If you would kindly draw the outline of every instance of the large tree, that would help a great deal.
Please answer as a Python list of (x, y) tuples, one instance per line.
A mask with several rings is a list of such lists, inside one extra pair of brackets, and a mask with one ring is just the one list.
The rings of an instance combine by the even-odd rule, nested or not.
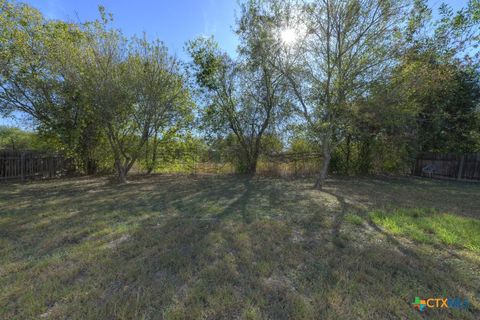
[(203, 111), (203, 122), (205, 126), (217, 133), (225, 135), (234, 134), (239, 148), (237, 157), (240, 171), (249, 174), (255, 174), (258, 160), (264, 145), (262, 141), (266, 134), (275, 130), (275, 126), (279, 124), (279, 120), (287, 114), (289, 104), (285, 80), (276, 66), (275, 60), (279, 58), (271, 53), (277, 49), (278, 42), (275, 38), (276, 32), (274, 17), (265, 14), (261, 1), (249, 1), (241, 6), (241, 14), (237, 24), (236, 34), (239, 38), (238, 57), (234, 60), (226, 54), (221, 52), (213, 39), (200, 38), (188, 43), (188, 49), (193, 59), (193, 69), (195, 77), (205, 103)]
[(67, 155), (79, 160), (86, 173), (94, 173), (98, 165), (100, 146), (109, 145), (120, 181), (125, 181), (126, 175), (138, 158), (148, 140), (152, 139), (150, 150), (153, 165), (156, 157), (157, 139), (161, 132), (183, 125), (184, 119), (192, 104), (181, 73), (179, 61), (168, 54), (166, 47), (160, 41), (148, 41), (144, 38), (126, 39), (120, 31), (109, 28), (111, 17), (100, 7), (101, 20), (83, 23), (69, 23), (45, 19), (40, 12), (25, 4), (16, 4), (6, 0), (0, 0), (0, 65), (0, 113), (7, 114), (21, 112), (30, 116), (43, 134), (56, 137), (63, 145), (58, 147)]
[(162, 140), (168, 141), (169, 137), (188, 127), (193, 118), (192, 111), (194, 107), (185, 79), (180, 69), (180, 61), (176, 58), (169, 55), (167, 49), (163, 43), (157, 40), (152, 42), (147, 41), (144, 35), (144, 38), (133, 38), (132, 43), (130, 60), (131, 66), (130, 72), (131, 77), (130, 81), (138, 108), (133, 116), (140, 125), (146, 130), (149, 137), (145, 143), (145, 160), (147, 170), (150, 174), (158, 164), (158, 148)]
[(370, 83), (375, 80), (384, 73), (397, 47), (396, 38), (403, 6), (402, 1), (370, 0), (319, 0), (315, 1), (303, 1), (299, 4), (290, 6), (284, 28), (298, 35), (294, 45), (287, 46), (284, 63), (281, 67), (291, 86), (292, 91), (297, 99), (299, 112), (304, 116), (309, 132), (318, 139), (323, 151), (323, 164), (315, 186), (321, 188), (327, 175), (332, 153), (336, 143), (342, 139), (351, 107), (357, 98), (366, 95)]
[(101, 8), (102, 20), (91, 25), (89, 44), (89, 53), (85, 57), (85, 61), (88, 71), (86, 76), (87, 86), (95, 113), (101, 117), (106, 135), (113, 154), (115, 167), (120, 182), (125, 182), (127, 174), (140, 156), (149, 139), (156, 139), (158, 134), (169, 126), (176, 124), (190, 111), (191, 103), (180, 72), (178, 61), (168, 54), (166, 47), (160, 41), (150, 42), (143, 38), (134, 38), (130, 40), (123, 36), (119, 30), (108, 28), (108, 18)]
[(441, 5), (438, 13), (439, 19), (433, 19), (432, 11), (425, 0), (416, 0), (414, 5), (404, 37), (406, 41), (391, 85), (403, 92), (402, 104), (415, 106), (417, 113), (411, 121), (417, 124), (416, 137), (416, 150), (420, 152), (424, 151), (437, 152), (477, 152), (479, 145), (478, 136), (479, 127), (478, 116), (478, 105), (480, 101), (480, 49), (477, 44), (480, 39), (480, 0), (470, 0), (465, 7), (455, 12), (446, 4)]
[(45, 19), (39, 11), (27, 5), (1, 0), (0, 5), (0, 81), (0, 112), (4, 114), (17, 113), (27, 114), (40, 131), (60, 141), (60, 149), (67, 155), (77, 159), (80, 166), (88, 173), (94, 173), (98, 160), (95, 152), (100, 138), (97, 117), (93, 114), (84, 91), (80, 89), (82, 72), (79, 67), (84, 47), (85, 34), (81, 25)]

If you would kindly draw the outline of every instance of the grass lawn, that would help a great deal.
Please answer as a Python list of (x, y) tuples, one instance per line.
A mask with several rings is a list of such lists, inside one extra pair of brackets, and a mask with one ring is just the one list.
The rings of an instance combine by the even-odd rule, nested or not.
[[(480, 185), (406, 178), (385, 178), (331, 179), (323, 191), (312, 190), (312, 181), (224, 176), (203, 176), (193, 177), (158, 175), (151, 177), (135, 177), (126, 185), (117, 186), (105, 178), (87, 178), (0, 185), (0, 319), (375, 319), (480, 319)], [(469, 309), (429, 309), (421, 314), (411, 306), (416, 296), (421, 298), (438, 297), (458, 297), (469, 300)]]

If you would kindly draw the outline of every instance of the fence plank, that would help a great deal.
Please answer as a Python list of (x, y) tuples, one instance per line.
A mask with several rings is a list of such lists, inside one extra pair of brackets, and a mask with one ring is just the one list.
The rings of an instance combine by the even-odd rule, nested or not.
[(62, 174), (66, 171), (65, 163), (60, 155), (51, 155), (34, 152), (23, 152), (0, 150), (0, 180), (12, 180), (17, 179), (24, 180), (28, 178), (51, 178), (56, 177)]
[(480, 180), (480, 153), (466, 154), (461, 154), (461, 155), (449, 153), (422, 153), (417, 156), (413, 170), (413, 174), (417, 176), (425, 176), (422, 169), (429, 165), (434, 166), (435, 170), (433, 176), (462, 180)]

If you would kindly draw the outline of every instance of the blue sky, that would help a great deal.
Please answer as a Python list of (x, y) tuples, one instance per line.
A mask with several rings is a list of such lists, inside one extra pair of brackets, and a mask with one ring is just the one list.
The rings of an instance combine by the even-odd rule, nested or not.
[(49, 18), (78, 21), (78, 17), (81, 21), (92, 20), (98, 17), (98, 8), (100, 4), (106, 7), (107, 11), (113, 14), (115, 26), (121, 28), (126, 35), (140, 34), (145, 31), (150, 38), (158, 38), (165, 42), (172, 52), (184, 58), (183, 47), (186, 41), (201, 35), (214, 35), (226, 51), (235, 52), (235, 38), (231, 32), (235, 19), (235, 10), (238, 6), (236, 0), (140, 0), (134, 1), (120, 0), (25, 0), (25, 2), (39, 9)]
[[(75, 21), (83, 21), (92, 20), (98, 17), (98, 5), (103, 5), (114, 17), (114, 25), (122, 30), (127, 35), (139, 34), (146, 32), (149, 38), (158, 38), (165, 42), (171, 52), (181, 58), (187, 58), (183, 48), (186, 41), (202, 35), (214, 35), (222, 48), (230, 53), (235, 53), (236, 40), (231, 29), (235, 21), (235, 14), (238, 10), (237, 0), (140, 0), (134, 1), (128, 0), (23, 0), (25, 2), (38, 9), (48, 18)], [(467, 0), (450, 0), (444, 1), (456, 9), (466, 5)], [(17, 125), (23, 125), (17, 121), (0, 117), (0, 124)], [(429, 0), (430, 4), (435, 8), (443, 2), (439, 0)]]

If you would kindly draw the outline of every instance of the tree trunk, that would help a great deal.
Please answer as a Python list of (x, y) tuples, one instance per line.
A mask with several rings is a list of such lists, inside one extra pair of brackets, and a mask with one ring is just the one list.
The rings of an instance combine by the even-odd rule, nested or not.
[(321, 170), (319, 175), (314, 186), (317, 189), (321, 190), (327, 177), (331, 158), (330, 148), (329, 148), (328, 144), (324, 143), (323, 152), (323, 161)]
[(146, 142), (147, 152), (146, 157), (147, 169), (147, 173), (150, 174), (154, 171), (157, 166), (157, 149), (158, 145), (157, 140), (157, 136), (158, 132), (156, 130), (153, 136), (152, 149), (151, 162), (150, 159), (149, 150), (148, 145), (149, 147), (148, 141)]
[(86, 171), (87, 175), (94, 175), (97, 173), (98, 165), (96, 160), (91, 158), (87, 158), (85, 162), (86, 162)]
[(372, 164), (371, 163), (371, 142), (369, 137), (363, 139), (361, 146), (360, 153), (360, 163), (359, 170), (361, 174), (368, 174), (370, 173)]
[(153, 144), (152, 155), (152, 160), (149, 168), (148, 169), (148, 174), (151, 174), (153, 171), (157, 166), (157, 136), (156, 138), (157, 133), (155, 133)]
[(244, 166), (242, 170), (242, 173), (249, 175), (255, 175), (257, 167), (258, 158), (258, 154), (256, 153), (252, 154), (247, 151), (244, 156)]
[(118, 182), (122, 184), (127, 182), (126, 178), (127, 172), (127, 167), (126, 169), (124, 165), (123, 167), (121, 160), (120, 159), (116, 159), (115, 161), (115, 165), (117, 172), (117, 174)]
[(121, 166), (117, 169), (118, 173), (118, 182), (122, 184), (127, 182), (126, 177), (127, 174), (125, 168), (122, 166)]
[(349, 175), (350, 171), (350, 166), (351, 148), (351, 134), (348, 134), (346, 144), (346, 162), (345, 171), (346, 175)]
[(251, 159), (248, 164), (246, 173), (250, 175), (255, 175), (256, 171), (257, 163), (257, 159)]

